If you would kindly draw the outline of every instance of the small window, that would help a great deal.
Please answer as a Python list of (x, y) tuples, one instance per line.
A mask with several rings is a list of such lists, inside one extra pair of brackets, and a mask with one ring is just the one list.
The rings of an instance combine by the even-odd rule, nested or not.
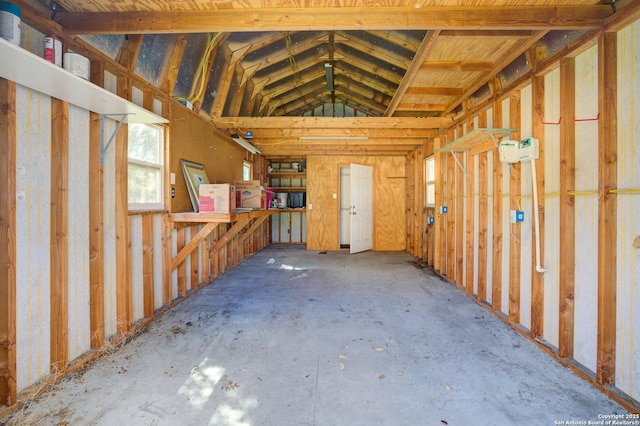
[(252, 179), (252, 175), (251, 170), (252, 172), (252, 166), (250, 162), (244, 161), (243, 164), (243, 180), (250, 180)]
[(164, 131), (162, 127), (146, 124), (133, 123), (128, 125), (128, 196), (129, 210), (147, 210), (164, 209), (163, 192), (164, 160), (163, 156), (164, 146)]
[(426, 207), (435, 207), (435, 160), (433, 155), (425, 160), (425, 180), (426, 196), (425, 201)]

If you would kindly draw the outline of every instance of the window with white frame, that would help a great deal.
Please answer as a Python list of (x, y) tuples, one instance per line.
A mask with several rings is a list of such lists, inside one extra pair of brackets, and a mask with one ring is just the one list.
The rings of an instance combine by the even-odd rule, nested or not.
[(425, 161), (425, 184), (426, 194), (425, 201), (426, 207), (435, 207), (435, 160), (433, 156), (426, 158)]
[(243, 164), (243, 180), (248, 181), (246, 180), (251, 180), (252, 172), (251, 174), (252, 169), (252, 165), (250, 162), (244, 161)]
[(130, 210), (151, 210), (164, 208), (163, 186), (164, 166), (164, 130), (161, 126), (131, 122), (128, 126), (128, 202)]

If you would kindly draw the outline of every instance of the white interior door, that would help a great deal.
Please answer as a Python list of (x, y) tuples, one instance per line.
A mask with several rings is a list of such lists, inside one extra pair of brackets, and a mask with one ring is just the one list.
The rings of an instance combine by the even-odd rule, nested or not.
[(340, 246), (348, 246), (350, 243), (351, 204), (350, 167), (346, 166), (347, 167), (340, 167)]
[(356, 253), (373, 249), (373, 167), (355, 164), (351, 164), (350, 183), (351, 196), (350, 217), (350, 253)]

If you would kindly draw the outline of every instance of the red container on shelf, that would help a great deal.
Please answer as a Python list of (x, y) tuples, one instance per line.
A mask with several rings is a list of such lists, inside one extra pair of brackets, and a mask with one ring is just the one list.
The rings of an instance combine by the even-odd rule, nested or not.
[(58, 66), (62, 67), (62, 59), (63, 55), (62, 48), (62, 43), (60, 39), (55, 36), (51, 35), (44, 38), (44, 59)]

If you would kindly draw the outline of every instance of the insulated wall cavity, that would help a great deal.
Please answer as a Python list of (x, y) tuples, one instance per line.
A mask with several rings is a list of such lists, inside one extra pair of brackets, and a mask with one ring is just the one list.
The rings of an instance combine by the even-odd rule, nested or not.
[(50, 354), (50, 230), (51, 176), (51, 99), (47, 96), (19, 85), (16, 86), (16, 129), (17, 133), (16, 164), (16, 265), (16, 350), (17, 391), (20, 391), (49, 374)]
[[(521, 226), (520, 246), (520, 323), (529, 329), (531, 328), (531, 315), (532, 293), (531, 289), (532, 273), (532, 256), (534, 252), (535, 237), (533, 230), (533, 208), (532, 167), (532, 162), (521, 162), (521, 195), (520, 210), (524, 211), (525, 217), (525, 221), (519, 224), (513, 226)], [(521, 101), (520, 130), (521, 140), (532, 136), (532, 86), (528, 85), (520, 91)]]
[(640, 196), (638, 192), (640, 188), (640, 149), (638, 142), (640, 135), (640, 25), (638, 21), (618, 33), (618, 56), (617, 72), (618, 98), (617, 141), (618, 153), (617, 174), (618, 178), (617, 213), (617, 300), (616, 387), (640, 401), (640, 246)]
[[(502, 232), (503, 237), (502, 250), (502, 261), (501, 311), (508, 316), (509, 313), (509, 294), (510, 278), (509, 274), (510, 268), (510, 252), (511, 230), (511, 224), (509, 219), (510, 205), (510, 175), (511, 167), (507, 164), (503, 162), (503, 168), (502, 191), (503, 196), (501, 201), (502, 207), (502, 223), (503, 227)], [(508, 127), (506, 124), (510, 122), (510, 99), (506, 98), (502, 103), (502, 119), (503, 127)]]
[[(558, 124), (544, 124), (545, 144), (544, 166), (545, 174), (545, 226), (544, 251), (545, 255), (544, 266), (546, 270), (544, 274), (544, 339), (548, 342), (557, 347), (559, 343), (559, 273), (560, 269), (559, 260), (560, 222), (560, 204), (559, 200), (560, 180), (560, 129)], [(547, 123), (556, 123), (560, 121), (560, 74), (559, 69), (555, 69), (546, 75), (544, 80), (545, 94), (545, 116), (543, 121)]]
[[(115, 190), (116, 181), (115, 176), (115, 155), (114, 142), (104, 154), (103, 179), (104, 208), (103, 219), (104, 245), (104, 315), (105, 337), (113, 336), (117, 331), (116, 302), (116, 232), (115, 213), (116, 209), (115, 204), (116, 199)], [(116, 122), (110, 119), (105, 119), (104, 126), (104, 137), (108, 139), (112, 135), (116, 128)]]
[(90, 350), (90, 287), (89, 272), (90, 251), (88, 235), (90, 231), (89, 214), (89, 111), (69, 104), (69, 145), (68, 178), (68, 275), (69, 279), (68, 288), (68, 350), (70, 361)]
[(138, 215), (129, 216), (130, 220), (131, 256), (131, 279), (132, 291), (133, 319), (134, 322), (144, 317), (143, 268), (143, 245), (142, 216)]
[[(598, 121), (575, 121), (575, 128), (575, 217), (575, 278), (574, 329), (574, 359), (594, 372), (596, 371), (597, 342), (597, 331), (598, 283), (598, 262), (594, 261), (598, 256)], [(598, 113), (598, 51), (596, 45), (575, 58), (576, 82), (575, 111), (576, 118), (580, 120), (596, 117)]]

